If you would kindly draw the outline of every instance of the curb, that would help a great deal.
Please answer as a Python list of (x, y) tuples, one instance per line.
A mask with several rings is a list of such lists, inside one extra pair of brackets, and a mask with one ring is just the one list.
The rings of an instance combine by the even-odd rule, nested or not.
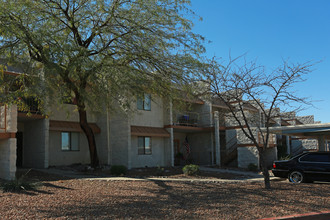
[(288, 220), (292, 219), (303, 220), (329, 220), (330, 218), (330, 211), (320, 211), (318, 212), (313, 212), (302, 214), (297, 214), (285, 216), (279, 217), (275, 217), (259, 219), (257, 220)]

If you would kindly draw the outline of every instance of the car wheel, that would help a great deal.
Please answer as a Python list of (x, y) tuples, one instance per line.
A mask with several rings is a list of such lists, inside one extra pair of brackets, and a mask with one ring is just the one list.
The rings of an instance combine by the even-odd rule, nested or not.
[(290, 182), (295, 183), (300, 183), (305, 182), (305, 177), (303, 173), (299, 171), (292, 171), (289, 175), (288, 179), (289, 179)]

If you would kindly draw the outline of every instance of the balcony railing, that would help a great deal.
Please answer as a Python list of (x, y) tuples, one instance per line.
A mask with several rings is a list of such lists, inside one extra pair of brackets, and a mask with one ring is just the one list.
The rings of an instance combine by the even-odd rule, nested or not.
[(199, 118), (199, 114), (194, 112), (186, 112), (182, 113), (179, 113), (175, 114), (175, 118), (174, 121), (173, 119), (174, 125), (185, 126), (189, 126), (196, 127), (198, 126)]
[(20, 109), (18, 109), (19, 112), (23, 112), (25, 113), (27, 112), (36, 114), (40, 113), (40, 108), (39, 110), (38, 102), (35, 98), (31, 97), (29, 98), (24, 98), (20, 99), (24, 102), (24, 107)]

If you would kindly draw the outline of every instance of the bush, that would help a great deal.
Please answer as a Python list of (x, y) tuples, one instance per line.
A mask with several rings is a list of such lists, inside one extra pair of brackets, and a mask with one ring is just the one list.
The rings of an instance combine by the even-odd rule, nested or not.
[(42, 184), (39, 182), (35, 182), (27, 181), (25, 178), (27, 174), (28, 174), (30, 170), (29, 171), (20, 177), (18, 179), (17, 176), (14, 180), (3, 182), (5, 183), (1, 184), (1, 189), (5, 192), (17, 192), (30, 190), (34, 190), (38, 188)]
[(127, 170), (126, 166), (120, 165), (113, 165), (112, 167), (111, 165), (110, 172), (111, 174), (117, 176), (126, 175), (127, 171)]
[(199, 166), (197, 165), (192, 164), (188, 165), (185, 165), (182, 170), (185, 175), (191, 176), (198, 175), (200, 171), (199, 168)]
[(248, 170), (251, 171), (257, 171), (258, 170), (258, 166), (256, 164), (250, 163), (248, 166)]

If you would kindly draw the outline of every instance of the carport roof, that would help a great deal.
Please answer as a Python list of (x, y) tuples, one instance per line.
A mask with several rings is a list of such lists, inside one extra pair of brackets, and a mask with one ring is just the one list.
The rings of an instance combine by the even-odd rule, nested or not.
[(289, 126), (275, 127), (271, 127), (270, 130), (271, 133), (280, 134), (290, 136), (294, 136), (312, 138), (316, 138), (320, 136), (324, 136), (326, 139), (330, 139), (330, 123), (324, 123), (322, 124), (310, 124)]

